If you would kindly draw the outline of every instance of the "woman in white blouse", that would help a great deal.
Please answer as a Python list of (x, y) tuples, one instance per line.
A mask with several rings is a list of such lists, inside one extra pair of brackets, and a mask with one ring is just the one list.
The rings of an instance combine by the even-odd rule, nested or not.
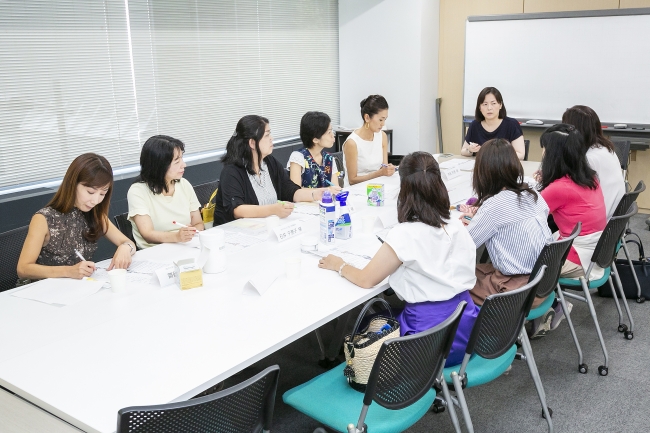
[(386, 133), (382, 131), (388, 116), (388, 105), (386, 99), (380, 95), (371, 95), (360, 102), (362, 119), (364, 120), (364, 125), (350, 134), (343, 146), (344, 163), (346, 172), (345, 181), (346, 186), (352, 185), (382, 176), (392, 176), (395, 172), (395, 167), (388, 163), (388, 141)]
[(363, 288), (373, 287), (388, 277), (390, 286), (406, 303), (404, 309), (397, 315), (401, 336), (418, 333), (437, 325), (451, 315), (461, 301), (467, 302), (451, 351), (447, 360), (447, 365), (456, 365), (462, 361), (470, 334), (478, 312), (469, 292), (476, 282), (475, 272), (476, 249), (471, 237), (459, 220), (450, 218), (448, 193), (441, 179), (439, 166), (431, 154), (424, 152), (417, 152), (405, 156), (400, 165), (400, 189), (397, 212), (399, 224), (392, 228), (381, 248), (365, 268), (359, 269), (347, 264), (338, 256), (330, 255), (320, 260), (319, 267), (336, 271), (343, 277)]

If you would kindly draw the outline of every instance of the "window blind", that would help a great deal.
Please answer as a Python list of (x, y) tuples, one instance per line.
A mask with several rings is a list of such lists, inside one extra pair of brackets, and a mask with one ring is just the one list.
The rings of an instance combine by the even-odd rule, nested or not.
[(82, 153), (92, 151), (107, 156), (114, 169), (138, 164), (141, 145), (153, 134), (171, 135), (184, 141), (188, 155), (224, 148), (239, 118), (247, 114), (258, 114), (269, 118), (273, 135), (277, 139), (298, 135), (300, 118), (306, 111), (317, 110), (327, 112), (335, 125), (339, 119), (338, 35), (338, 6), (335, 0), (252, 0), (229, 1), (197, 0), (105, 0), (99, 3), (78, 0), (0, 1), (0, 23), (3, 33), (0, 44), (0, 185), (6, 192), (14, 185), (33, 184), (62, 177), (72, 159)]

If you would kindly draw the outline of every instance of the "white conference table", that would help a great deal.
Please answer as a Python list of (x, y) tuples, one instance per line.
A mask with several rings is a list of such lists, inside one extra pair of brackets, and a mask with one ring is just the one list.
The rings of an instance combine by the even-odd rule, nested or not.
[[(384, 291), (388, 286), (386, 281), (371, 289), (362, 289), (339, 277), (337, 273), (317, 268), (318, 257), (300, 252), (300, 237), (280, 242), (273, 238), (240, 251), (229, 253), (227, 270), (219, 274), (204, 274), (204, 287), (182, 291), (176, 286), (142, 285), (117, 294), (105, 289), (72, 305), (59, 307), (11, 296), (13, 290), (0, 293), (0, 385), (33, 404), (68, 422), (82, 431), (107, 433), (116, 432), (117, 411), (126, 406), (159, 404), (185, 400), (216, 384)], [(337, 245), (380, 244), (373, 235), (361, 234), (361, 218), (365, 215), (381, 215), (385, 221), (388, 214), (395, 213), (399, 178), (397, 174), (390, 178), (382, 178), (350, 187), (350, 202), (356, 210), (352, 215), (354, 237), (348, 241), (338, 241)], [(300, 280), (288, 280), (283, 275), (261, 296), (243, 287), (255, 273), (283, 269), (285, 257), (297, 255), (303, 259)], [(135, 259), (164, 262), (198, 255), (200, 250), (180, 244), (165, 244), (135, 253)], [(382, 208), (368, 207), (361, 195), (367, 183), (384, 183), (387, 190), (387, 205)], [(447, 183), (450, 194), (468, 190), (469, 171)], [(302, 220), (304, 233), (318, 233), (318, 217)], [(537, 169), (539, 163), (523, 162), (527, 176)], [(4, 431), (7, 421), (0, 420), (0, 431)], [(296, 220), (302, 217), (294, 214), (289, 218)]]

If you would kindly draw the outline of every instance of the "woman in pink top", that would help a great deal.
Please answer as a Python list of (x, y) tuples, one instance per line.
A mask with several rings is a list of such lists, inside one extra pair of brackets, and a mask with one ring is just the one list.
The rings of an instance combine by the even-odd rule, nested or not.
[[(584, 275), (584, 271), (588, 266), (596, 244), (607, 223), (606, 209), (602, 191), (595, 171), (590, 167), (585, 155), (582, 135), (573, 125), (557, 124), (546, 130), (539, 140), (544, 151), (541, 168), (540, 190), (559, 229), (559, 238), (568, 237), (577, 223), (582, 222), (582, 231), (574, 242), (561, 273), (562, 277), (576, 278)], [(598, 278), (598, 270), (594, 269), (591, 276)]]

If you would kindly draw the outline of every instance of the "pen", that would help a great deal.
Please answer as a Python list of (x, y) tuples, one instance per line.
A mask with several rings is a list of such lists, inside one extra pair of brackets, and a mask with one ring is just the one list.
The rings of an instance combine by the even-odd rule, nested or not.
[(76, 249), (75, 248), (75, 253), (82, 261), (86, 261), (86, 260), (80, 252)]
[(381, 237), (380, 237), (377, 235), (376, 236), (377, 238), (383, 245), (384, 241)]
[[(387, 167), (389, 166), (387, 165), (382, 163), (380, 167), (380, 168)], [(397, 171), (399, 170), (399, 166), (394, 166), (395, 170)]]
[(187, 227), (194, 229), (196, 232), (196, 228), (187, 226), (187, 225), (180, 223), (176, 221), (172, 221), (172, 223), (179, 226), (185, 228), (189, 228)]

